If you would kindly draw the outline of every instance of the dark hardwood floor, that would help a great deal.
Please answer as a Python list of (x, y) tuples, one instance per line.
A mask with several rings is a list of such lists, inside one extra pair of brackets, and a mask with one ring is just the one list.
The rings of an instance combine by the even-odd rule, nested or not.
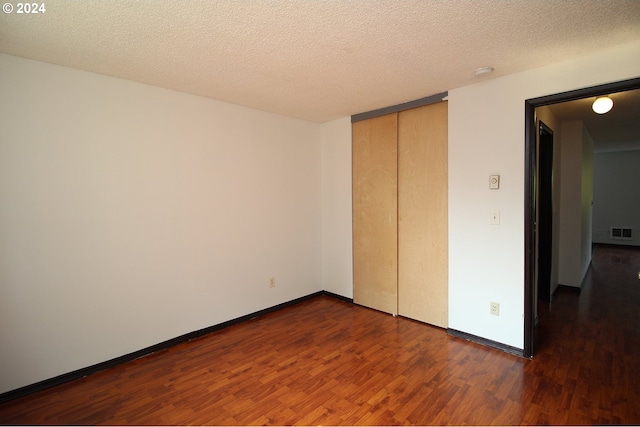
[(559, 290), (550, 304), (541, 306), (538, 349), (533, 361), (447, 335), (444, 330), (388, 315), (323, 296), (211, 334), (204, 337), (94, 375), (0, 405), (0, 424), (62, 424), (247, 425), (251, 424), (302, 425), (417, 425), (620, 424), (640, 424), (640, 249), (602, 247), (598, 249), (582, 292)]

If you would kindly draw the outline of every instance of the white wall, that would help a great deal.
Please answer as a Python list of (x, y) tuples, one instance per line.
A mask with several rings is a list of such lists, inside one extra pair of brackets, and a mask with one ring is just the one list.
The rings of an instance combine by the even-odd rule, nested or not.
[(560, 143), (562, 152), (561, 173), (562, 180), (560, 204), (560, 227), (562, 231), (559, 237), (560, 258), (559, 283), (567, 286), (580, 287), (589, 265), (591, 258), (591, 233), (592, 213), (591, 204), (593, 197), (593, 141), (582, 121), (562, 122)]
[[(638, 188), (640, 181), (640, 150), (633, 151), (594, 153), (594, 195), (593, 218), (593, 241), (599, 243), (640, 246), (640, 198)], [(610, 230), (612, 226), (633, 228), (633, 240), (621, 240), (611, 239)]]
[[(0, 55), (0, 347), (0, 393), (98, 363), (178, 336), (322, 290), (321, 149), (321, 125), (311, 123), (135, 83), (8, 56)], [(267, 278), (276, 277), (276, 287), (270, 290)]]
[(579, 287), (581, 278), (579, 277), (581, 234), (581, 207), (582, 141), (583, 123), (579, 121), (563, 122), (561, 128), (562, 135), (561, 139), (562, 161), (561, 174), (562, 180), (560, 206), (560, 224), (562, 231), (560, 238), (560, 260), (559, 281), (562, 285)]
[[(524, 348), (524, 134), (524, 103), (526, 99), (632, 78), (640, 76), (640, 41), (596, 54), (504, 77), (484, 81), (470, 86), (449, 90), (449, 327), (455, 329), (519, 348)], [(501, 174), (501, 190), (488, 189), (489, 174)], [(489, 225), (489, 215), (492, 210), (501, 210), (501, 222), (499, 226)], [(491, 300), (500, 303), (500, 316), (491, 316), (488, 311)]]
[(580, 247), (580, 286), (585, 276), (591, 262), (593, 252), (592, 247), (593, 202), (593, 167), (594, 141), (586, 128), (584, 128), (582, 144), (582, 169), (580, 218), (581, 226), (580, 234), (581, 238)]
[(353, 299), (352, 228), (352, 188), (351, 181), (352, 165), (351, 124), (350, 118), (346, 117), (322, 125), (321, 135), (322, 141), (322, 187), (323, 285), (324, 290)]

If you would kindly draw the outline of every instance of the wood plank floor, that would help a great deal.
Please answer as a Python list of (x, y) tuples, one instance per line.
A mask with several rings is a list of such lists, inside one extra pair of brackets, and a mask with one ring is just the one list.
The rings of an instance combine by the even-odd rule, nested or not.
[(640, 249), (598, 248), (582, 293), (559, 291), (551, 304), (541, 307), (540, 336), (537, 353), (532, 361), (446, 335), (444, 330), (378, 312), (327, 297), (320, 297), (85, 378), (0, 405), (0, 424), (49, 424), (258, 425), (398, 425), (639, 424), (640, 414)]

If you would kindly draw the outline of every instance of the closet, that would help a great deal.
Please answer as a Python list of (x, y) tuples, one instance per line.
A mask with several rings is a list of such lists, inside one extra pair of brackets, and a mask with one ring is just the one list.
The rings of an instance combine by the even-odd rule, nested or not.
[(354, 122), (352, 126), (353, 160), (353, 237), (354, 297), (355, 303), (395, 315), (403, 316), (441, 327), (447, 327), (448, 308), (448, 212), (447, 101), (432, 104)]

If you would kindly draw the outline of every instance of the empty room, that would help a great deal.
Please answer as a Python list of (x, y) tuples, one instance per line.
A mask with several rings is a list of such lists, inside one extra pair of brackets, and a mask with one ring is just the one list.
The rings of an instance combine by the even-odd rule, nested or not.
[[(183, 425), (410, 425), (640, 424), (639, 360), (640, 206), (637, 193), (640, 135), (640, 1), (390, 1), (214, 0), (106, 1), (56, 0), (28, 3), (7, 0), (0, 15), (0, 424)], [(595, 99), (613, 100), (610, 112), (594, 112)]]

